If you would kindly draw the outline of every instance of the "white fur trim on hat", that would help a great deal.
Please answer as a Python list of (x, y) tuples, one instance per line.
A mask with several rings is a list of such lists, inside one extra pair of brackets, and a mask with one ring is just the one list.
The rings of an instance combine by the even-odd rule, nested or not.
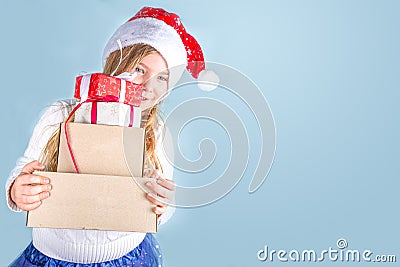
[(156, 49), (163, 57), (166, 61), (168, 69), (178, 66), (184, 66), (181, 68), (174, 68), (173, 75), (170, 74), (170, 85), (175, 84), (180, 78), (187, 64), (187, 53), (185, 48), (179, 35), (174, 28), (162, 21), (151, 17), (140, 18), (129, 21), (120, 26), (110, 39), (105, 47), (103, 55), (103, 68), (108, 57), (112, 52), (119, 50), (117, 40), (121, 41), (123, 47), (127, 47), (131, 45), (141, 43), (149, 45)]

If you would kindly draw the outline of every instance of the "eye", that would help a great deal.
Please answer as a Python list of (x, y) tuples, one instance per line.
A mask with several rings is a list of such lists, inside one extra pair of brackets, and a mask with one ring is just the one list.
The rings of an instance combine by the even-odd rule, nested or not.
[(135, 71), (139, 73), (144, 74), (144, 70), (142, 68), (138, 67), (137, 68), (136, 66)]
[(159, 80), (167, 82), (168, 80), (168, 76), (161, 76), (161, 75), (157, 77)]

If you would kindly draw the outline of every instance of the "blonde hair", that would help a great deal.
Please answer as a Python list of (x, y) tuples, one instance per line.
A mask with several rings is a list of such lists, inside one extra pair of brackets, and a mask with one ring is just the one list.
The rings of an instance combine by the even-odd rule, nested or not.
[[(107, 59), (103, 72), (106, 74), (111, 74), (118, 75), (126, 71), (132, 71), (147, 55), (158, 52), (151, 46), (144, 44), (135, 44), (130, 46), (129, 46), (122, 49), (122, 62), (120, 63), (121, 52), (119, 50), (112, 53), (110, 55)], [(145, 128), (145, 139), (146, 149), (145, 166), (151, 164), (153, 165), (155, 169), (162, 171), (162, 167), (159, 161), (157, 154), (155, 153), (156, 141), (155, 131), (159, 126), (159, 121), (162, 117), (160, 112), (158, 109), (158, 103), (151, 108), (146, 119), (141, 126)], [(58, 150), (60, 135), (60, 127), (52, 134), (40, 156), (39, 161), (45, 165), (47, 171), (57, 171), (57, 166)], [(73, 115), (69, 121), (73, 121), (74, 117)]]

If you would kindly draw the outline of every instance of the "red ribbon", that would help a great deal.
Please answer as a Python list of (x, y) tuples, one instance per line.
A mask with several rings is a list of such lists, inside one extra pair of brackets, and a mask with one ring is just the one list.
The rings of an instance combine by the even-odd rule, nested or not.
[(106, 95), (105, 97), (101, 98), (101, 102), (119, 102), (119, 97), (112, 95)]
[(130, 106), (130, 120), (129, 127), (132, 127), (133, 126), (134, 118), (134, 107), (132, 106)]
[(66, 140), (70, 155), (74, 165), (77, 174), (78, 173), (79, 175), (79, 170), (76, 163), (69, 140), (68, 133), (67, 125), (69, 121), (72, 116), (80, 106), (84, 103), (88, 101), (87, 99), (87, 101), (79, 103), (71, 112), (66, 121), (64, 125), (64, 130), (66, 138)]
[(92, 102), (91, 115), (91, 124), (96, 124), (97, 120), (97, 102), (95, 101)]

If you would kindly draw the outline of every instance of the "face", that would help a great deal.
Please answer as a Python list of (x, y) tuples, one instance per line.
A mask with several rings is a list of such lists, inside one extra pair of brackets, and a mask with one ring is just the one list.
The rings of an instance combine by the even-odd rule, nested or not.
[(137, 73), (137, 77), (132, 82), (143, 85), (143, 89), (141, 107), (143, 111), (148, 109), (161, 100), (161, 99), (166, 93), (168, 89), (168, 82), (169, 74), (167, 69), (167, 65), (165, 61), (162, 56), (158, 53), (153, 53), (146, 56), (132, 71)]

